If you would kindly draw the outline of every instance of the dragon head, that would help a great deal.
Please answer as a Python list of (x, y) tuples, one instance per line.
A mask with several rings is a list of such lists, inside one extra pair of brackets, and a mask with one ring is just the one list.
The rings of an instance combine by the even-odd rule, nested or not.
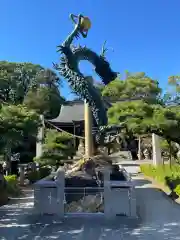
[(73, 14), (70, 14), (70, 17), (73, 22), (78, 28), (79, 31), (84, 38), (86, 38), (89, 30), (91, 27), (91, 22), (89, 18), (80, 14), (77, 16)]

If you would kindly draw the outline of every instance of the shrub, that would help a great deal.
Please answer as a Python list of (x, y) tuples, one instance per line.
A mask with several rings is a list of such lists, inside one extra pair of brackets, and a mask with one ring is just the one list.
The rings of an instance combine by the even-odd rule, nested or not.
[(73, 143), (73, 139), (71, 135), (67, 133), (61, 132), (56, 131), (58, 130), (50, 129), (46, 130), (45, 143), (43, 146), (43, 154), (40, 158), (36, 158), (33, 160), (39, 163), (39, 164), (44, 166), (47, 165), (55, 166), (59, 166), (60, 163), (66, 162), (66, 159), (67, 161), (70, 156), (72, 159), (76, 152), (76, 150)]
[(140, 166), (141, 170), (141, 172), (145, 174), (147, 176), (151, 177), (159, 182), (160, 182), (168, 186), (170, 190), (176, 192), (177, 195), (180, 196), (180, 165), (177, 164), (170, 167), (170, 166), (166, 164), (161, 166), (154, 166), (150, 164), (144, 164)]
[(50, 175), (51, 171), (51, 169), (47, 167), (43, 167), (39, 169), (39, 171), (40, 179), (41, 179), (49, 175)]
[(28, 179), (30, 183), (33, 183), (39, 180), (40, 179), (39, 175), (39, 171), (35, 170), (37, 171), (32, 171), (28, 172), (27, 176), (27, 180)]
[(39, 168), (39, 170), (29, 172), (27, 175), (27, 177), (31, 184), (32, 183), (33, 183), (49, 175), (50, 175), (51, 171), (51, 169), (47, 167), (43, 167)]
[(174, 190), (177, 195), (180, 196), (180, 184), (176, 186), (175, 190)]
[(7, 175), (9, 176), (5, 176), (5, 179), (7, 183), (7, 192), (9, 196), (19, 196), (21, 193), (20, 186), (19, 188), (17, 177), (16, 175)]

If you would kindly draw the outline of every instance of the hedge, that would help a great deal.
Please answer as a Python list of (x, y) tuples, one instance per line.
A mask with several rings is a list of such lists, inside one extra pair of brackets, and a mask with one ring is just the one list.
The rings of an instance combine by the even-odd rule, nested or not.
[(154, 166), (150, 164), (143, 164), (139, 167), (141, 168), (141, 172), (145, 175), (151, 177), (157, 181), (169, 187), (170, 190), (174, 192), (179, 196), (180, 196), (180, 165), (177, 164), (170, 167), (170, 166), (166, 164), (161, 166)]

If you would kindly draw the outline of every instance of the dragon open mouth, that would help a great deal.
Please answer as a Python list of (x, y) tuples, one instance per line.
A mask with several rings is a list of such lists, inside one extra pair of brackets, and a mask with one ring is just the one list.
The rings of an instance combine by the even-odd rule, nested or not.
[(82, 15), (79, 15), (77, 16), (73, 14), (70, 14), (70, 17), (73, 22), (75, 25), (79, 25), (80, 27), (79, 31), (84, 38), (86, 38), (88, 34), (88, 32), (91, 27), (91, 22), (89, 18)]

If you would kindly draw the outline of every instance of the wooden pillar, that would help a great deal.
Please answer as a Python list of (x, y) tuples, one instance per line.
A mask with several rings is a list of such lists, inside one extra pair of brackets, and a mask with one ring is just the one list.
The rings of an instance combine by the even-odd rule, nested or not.
[(25, 166), (24, 165), (20, 165), (19, 167), (20, 171), (20, 185), (24, 186), (22, 185), (24, 185), (25, 175)]
[(85, 134), (85, 157), (90, 158), (88, 157), (92, 157), (93, 153), (93, 145), (92, 128), (92, 114), (91, 109), (86, 101), (84, 103), (84, 118), (85, 124), (84, 128)]

